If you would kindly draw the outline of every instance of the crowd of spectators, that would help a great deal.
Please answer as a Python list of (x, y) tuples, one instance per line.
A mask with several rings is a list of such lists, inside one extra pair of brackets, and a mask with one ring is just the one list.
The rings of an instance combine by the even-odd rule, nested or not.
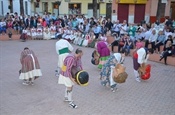
[[(165, 22), (161, 23), (158, 20), (154, 23), (148, 24), (143, 21), (138, 24), (129, 23), (124, 19), (121, 23), (119, 20), (115, 20), (111, 21), (111, 19), (107, 19), (101, 16), (98, 18), (88, 18), (83, 15), (65, 15), (62, 17), (56, 17), (54, 13), (52, 14), (45, 12), (42, 16), (37, 14), (33, 16), (26, 15), (19, 15), (15, 12), (14, 15), (6, 14), (4, 18), (0, 20), (0, 34), (9, 34), (13, 29), (18, 34), (24, 34), (27, 40), (29, 36), (32, 39), (55, 39), (59, 38), (66, 39), (71, 42), (78, 45), (82, 46), (91, 47), (95, 47), (96, 42), (100, 40), (106, 42), (109, 35), (115, 37), (115, 41), (111, 44), (113, 52), (114, 46), (118, 46), (118, 52), (121, 52), (121, 49), (125, 51), (127, 55), (130, 55), (130, 49), (134, 49), (137, 42), (144, 42), (146, 48), (149, 48), (150, 43), (152, 50), (156, 53), (163, 53), (160, 50), (160, 46), (164, 46), (164, 52), (168, 49), (169, 53), (165, 55), (175, 55), (175, 20), (166, 19)], [(170, 43), (166, 41), (172, 41)], [(169, 45), (165, 44), (168, 43)]]

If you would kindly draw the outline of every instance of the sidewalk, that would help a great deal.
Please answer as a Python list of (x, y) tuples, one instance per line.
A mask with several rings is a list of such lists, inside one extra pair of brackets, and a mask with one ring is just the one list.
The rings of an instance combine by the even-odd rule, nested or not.
[[(82, 60), (84, 70), (88, 72), (90, 76), (89, 85), (85, 87), (75, 85), (73, 92), (73, 99), (78, 106), (78, 109), (73, 109), (67, 106), (69, 104), (64, 102), (64, 95), (65, 87), (62, 85), (58, 85), (57, 82), (58, 78), (54, 76), (57, 63), (57, 55), (55, 50), (55, 46), (56, 40), (29, 40), (25, 42), (21, 42), (17, 40), (7, 40), (3, 41), (0, 41), (0, 97), (0, 115), (71, 115), (138, 115), (174, 115), (175, 111), (175, 73), (175, 67), (171, 66), (166, 66), (162, 64), (150, 61), (147, 63), (151, 64), (152, 70), (150, 79), (146, 81), (139, 83), (135, 81), (134, 76), (131, 57), (126, 57), (124, 64), (126, 67), (126, 71), (129, 75), (126, 83), (122, 84), (118, 84), (118, 91), (114, 93), (110, 91), (110, 89), (106, 87), (101, 86), (99, 78), (99, 71), (96, 66), (91, 64), (91, 54), (94, 49), (90, 48), (81, 47), (73, 45), (75, 49), (79, 47), (79, 48), (83, 49), (84, 53)], [(24, 47), (29, 47), (34, 51), (38, 58), (43, 74), (43, 76), (35, 81), (35, 86), (24, 86), (18, 77), (18, 72), (21, 67), (20, 60), (20, 54)]]

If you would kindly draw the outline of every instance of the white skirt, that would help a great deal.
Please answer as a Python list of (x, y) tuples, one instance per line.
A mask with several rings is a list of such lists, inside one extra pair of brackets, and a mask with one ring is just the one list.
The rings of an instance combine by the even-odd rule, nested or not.
[(67, 87), (72, 87), (74, 84), (69, 77), (66, 77), (60, 74), (58, 80), (58, 84), (62, 84), (66, 86)]
[(33, 70), (25, 73), (21, 73), (19, 77), (19, 79), (24, 80), (24, 79), (28, 79), (36, 77), (38, 77), (42, 76), (42, 73), (40, 69), (35, 69)]

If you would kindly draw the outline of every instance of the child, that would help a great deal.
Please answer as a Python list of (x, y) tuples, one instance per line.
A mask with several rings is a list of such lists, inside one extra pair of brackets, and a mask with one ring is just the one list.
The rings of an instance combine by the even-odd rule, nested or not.
[(50, 30), (47, 25), (44, 29), (43, 34), (43, 39), (47, 40), (51, 39), (50, 32)]
[(31, 32), (29, 27), (28, 26), (26, 30), (27, 32), (27, 39), (31, 39)]
[(31, 29), (31, 35), (32, 39), (34, 39), (35, 41), (36, 37), (36, 29), (37, 28), (33, 27)]
[(43, 38), (43, 30), (41, 25), (39, 24), (37, 28), (37, 32), (36, 36), (38, 37), (35, 37), (39, 40), (42, 40)]
[(20, 37), (20, 38), (24, 43), (26, 41), (27, 37), (27, 29), (25, 27), (25, 30), (24, 28)]
[(50, 28), (50, 33), (51, 39), (55, 39), (56, 37), (55, 38), (56, 32), (56, 27), (52, 22)]

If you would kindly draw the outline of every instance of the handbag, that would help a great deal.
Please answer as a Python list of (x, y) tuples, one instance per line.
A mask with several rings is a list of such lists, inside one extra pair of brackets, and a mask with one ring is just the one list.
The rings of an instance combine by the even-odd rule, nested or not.
[(124, 46), (124, 42), (120, 41), (119, 44), (120, 46)]

